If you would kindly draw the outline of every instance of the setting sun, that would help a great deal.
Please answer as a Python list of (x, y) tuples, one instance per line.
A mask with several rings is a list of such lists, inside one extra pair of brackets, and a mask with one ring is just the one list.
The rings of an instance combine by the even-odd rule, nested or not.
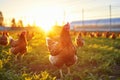
[(49, 20), (47, 21), (48, 20), (44, 21), (38, 21), (40, 20), (36, 21), (36, 25), (41, 28), (46, 32), (48, 32), (54, 24), (55, 23)]
[(34, 13), (37, 12), (35, 10), (31, 11), (32, 13), (31, 14), (25, 13), (29, 15), (28, 16), (26, 20), (24, 22), (28, 24), (28, 23), (32, 25), (33, 24), (34, 24), (39, 27), (40, 27), (45, 31), (49, 31), (53, 25), (54, 27), (55, 24), (59, 25), (63, 25), (62, 24), (64, 20), (64, 10), (58, 7), (54, 8), (56, 7), (47, 7), (45, 8), (40, 10), (40, 13), (38, 10), (38, 13)]

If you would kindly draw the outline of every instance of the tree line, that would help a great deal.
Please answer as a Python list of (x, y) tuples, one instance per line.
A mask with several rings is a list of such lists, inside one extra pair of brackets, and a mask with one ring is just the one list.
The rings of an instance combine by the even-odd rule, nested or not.
[[(24, 27), (23, 22), (24, 21), (20, 20), (17, 22), (16, 22), (15, 18), (12, 18), (11, 23), (10, 21), (10, 26), (13, 27)], [(0, 10), (0, 25), (1, 27), (5, 27), (4, 21), (4, 17), (2, 12)]]

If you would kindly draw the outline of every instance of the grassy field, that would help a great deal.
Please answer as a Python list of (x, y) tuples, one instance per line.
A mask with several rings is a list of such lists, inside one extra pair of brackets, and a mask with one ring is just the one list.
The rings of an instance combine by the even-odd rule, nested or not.
[[(76, 64), (72, 66), (71, 67), (72, 76), (65, 76), (66, 72), (67, 74), (66, 66), (63, 67), (64, 79), (65, 80), (120, 80), (120, 39), (118, 36), (114, 41), (114, 39), (99, 37), (100, 38), (93, 37), (95, 38), (91, 38), (87, 36), (88, 37), (83, 37), (85, 41), (85, 44), (82, 48), (78, 48), (77, 51), (78, 60)], [(45, 34), (42, 32), (35, 32), (35, 34), (33, 38), (32, 39), (28, 41), (28, 45), (27, 47), (28, 51), (27, 52), (21, 60), (15, 60), (15, 56), (9, 52), (10, 45), (9, 47), (9, 45), (5, 47), (0, 46), (0, 80), (55, 80), (60, 77), (59, 74), (59, 72), (57, 68), (51, 65), (48, 59), (50, 53), (48, 51), (45, 41)], [(20, 32), (15, 31), (11, 31), (10, 34), (12, 37), (17, 38), (17, 34)], [(72, 39), (74, 44), (75, 35), (71, 35)]]

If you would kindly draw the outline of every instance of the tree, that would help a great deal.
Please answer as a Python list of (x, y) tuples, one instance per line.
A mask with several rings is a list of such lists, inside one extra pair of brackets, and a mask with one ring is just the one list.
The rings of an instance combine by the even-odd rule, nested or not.
[(18, 27), (23, 27), (23, 23), (22, 20), (19, 20), (18, 23)]
[(3, 25), (4, 18), (2, 12), (0, 10), (0, 26), (4, 26)]
[(11, 27), (16, 27), (16, 22), (14, 17), (11, 22)]

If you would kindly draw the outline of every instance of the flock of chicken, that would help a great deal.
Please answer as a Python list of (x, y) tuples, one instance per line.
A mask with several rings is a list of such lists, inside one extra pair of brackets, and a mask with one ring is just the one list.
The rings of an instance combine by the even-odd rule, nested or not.
[[(83, 32), (79, 33), (80, 34), (76, 37), (75, 42), (76, 40), (76, 45), (73, 44), (72, 41), (70, 34), (70, 24), (68, 23), (64, 25), (59, 36), (58, 40), (52, 39), (54, 38), (48, 37), (46, 39), (46, 44), (48, 49), (50, 53), (49, 60), (51, 63), (52, 64), (58, 68), (59, 69), (61, 78), (63, 78), (62, 68), (65, 64), (66, 65), (68, 70), (68, 74), (72, 74), (70, 72), (70, 66), (76, 63), (76, 62), (78, 58), (76, 52), (77, 52), (77, 48), (80, 47), (84, 46), (85, 42), (83, 38), (82, 39), (83, 34), (85, 37), (87, 34), (87, 32)], [(27, 40), (26, 35), (27, 35), (26, 31), (24, 31), (19, 34), (19, 38), (17, 39), (16, 40), (11, 37), (7, 31), (3, 31), (1, 34), (0, 39), (0, 46), (5, 46), (10, 45), (10, 52), (14, 54), (15, 55), (20, 55), (20, 56), (25, 54), (27, 51)], [(104, 35), (104, 37), (109, 38), (107, 37), (111, 37), (113, 39), (117, 38), (116, 37), (114, 33), (110, 34), (109, 32), (105, 32)], [(94, 33), (90, 32), (92, 33), (89, 33), (89, 37), (101, 37), (102, 35), (102, 34), (98, 32)]]
[(120, 33), (117, 33), (117, 34), (114, 32), (108, 32), (110, 31), (102, 32), (88, 32), (82, 31), (84, 32), (80, 32), (79, 34), (81, 37), (85, 36), (83, 37), (88, 37), (92, 38), (97, 37), (95, 38), (100, 37), (106, 38), (117, 39), (115, 38), (120, 37)]
[(21, 34), (20, 34), (18, 39), (13, 39), (10, 35), (9, 37), (9, 33), (6, 31), (2, 32), (1, 31), (0, 42), (0, 46), (5, 46), (10, 45), (10, 52), (17, 56), (19, 56), (17, 55), (21, 56), (27, 52), (27, 47), (26, 49), (27, 46), (26, 33), (25, 31), (21, 32)]
[[(69, 67), (74, 64), (77, 60), (76, 50), (77, 50), (75, 46), (73, 45), (70, 35), (69, 30), (70, 32), (70, 27), (69, 23), (68, 23), (64, 25), (60, 34), (60, 36), (57, 42), (56, 40), (55, 40), (49, 37), (46, 38), (46, 41), (47, 47), (50, 53), (49, 61), (54, 65), (60, 69), (60, 74), (61, 78), (63, 77), (62, 70), (62, 66), (65, 65), (68, 67), (68, 74), (70, 74), (70, 69)], [(17, 56), (21, 56), (25, 54), (27, 51), (27, 45), (29, 38), (27, 38), (27, 33), (26, 31), (22, 31), (18, 36), (18, 39), (13, 39), (9, 34), (7, 31), (3, 31), (2, 33), (1, 31), (0, 42), (0, 46), (5, 46), (10, 45), (10, 52), (15, 55)], [(81, 41), (79, 40), (82, 40), (80, 36), (79, 35), (77, 39), (76, 40), (79, 48), (80, 45), (81, 47)], [(83, 47), (83, 42), (82, 45)]]

